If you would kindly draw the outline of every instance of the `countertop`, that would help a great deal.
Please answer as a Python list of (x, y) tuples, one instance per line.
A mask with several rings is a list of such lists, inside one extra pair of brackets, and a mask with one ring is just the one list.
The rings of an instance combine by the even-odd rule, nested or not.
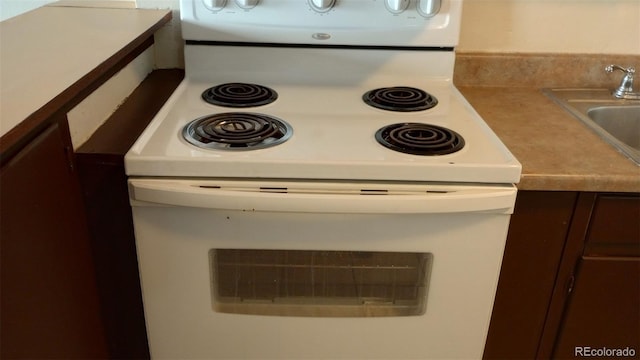
[(45, 6), (10, 19), (0, 22), (0, 131), (2, 151), (7, 149), (15, 141), (39, 126), (47, 118), (77, 97), (94, 83), (109, 76), (108, 72), (116, 64), (123, 61), (137, 47), (142, 46), (144, 42), (153, 42), (153, 33), (172, 18), (170, 10), (119, 8), (72, 7), (53, 4), (53, 6)]
[(592, 191), (604, 192), (640, 192), (640, 168), (593, 132), (586, 126), (547, 97), (539, 88), (513, 87), (457, 86), (460, 91), (522, 164), (521, 182), (516, 186), (521, 190)]

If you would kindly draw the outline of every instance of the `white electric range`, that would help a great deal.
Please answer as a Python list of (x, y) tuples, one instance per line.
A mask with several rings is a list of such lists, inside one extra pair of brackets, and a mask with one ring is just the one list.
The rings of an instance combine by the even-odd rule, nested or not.
[(519, 163), (452, 84), (462, 0), (180, 0), (187, 76), (126, 156), (148, 333), (152, 358), (481, 358), (510, 217), (521, 170)]

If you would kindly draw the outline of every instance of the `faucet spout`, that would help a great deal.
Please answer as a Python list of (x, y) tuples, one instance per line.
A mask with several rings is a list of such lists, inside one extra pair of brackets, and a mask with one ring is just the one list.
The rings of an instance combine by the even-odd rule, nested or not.
[(625, 74), (621, 81), (619, 86), (613, 91), (613, 96), (617, 98), (624, 99), (633, 99), (635, 100), (640, 99), (640, 92), (635, 92), (633, 83), (634, 79), (635, 69), (636, 68), (632, 67), (625, 68), (618, 65), (612, 64), (605, 67), (605, 71), (608, 73), (612, 73), (617, 70), (621, 71)]

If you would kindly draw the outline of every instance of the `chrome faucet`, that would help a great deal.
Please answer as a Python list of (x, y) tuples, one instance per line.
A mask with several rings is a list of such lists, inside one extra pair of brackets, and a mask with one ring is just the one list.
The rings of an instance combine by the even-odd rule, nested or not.
[(620, 99), (629, 99), (640, 100), (640, 92), (635, 92), (633, 88), (633, 83), (635, 71), (635, 67), (630, 67), (626, 68), (616, 65), (612, 64), (605, 67), (605, 71), (608, 73), (612, 73), (616, 70), (620, 70), (625, 74), (621, 81), (620, 85), (613, 92), (613, 96)]

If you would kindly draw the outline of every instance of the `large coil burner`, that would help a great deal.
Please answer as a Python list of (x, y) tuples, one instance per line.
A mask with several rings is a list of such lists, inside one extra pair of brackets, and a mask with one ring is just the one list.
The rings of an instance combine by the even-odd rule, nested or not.
[(375, 135), (376, 140), (384, 146), (395, 151), (416, 155), (441, 155), (450, 154), (458, 151), (464, 147), (465, 142), (461, 135), (452, 130), (445, 128), (433, 125), (421, 123), (399, 123), (386, 126), (378, 130)]
[(293, 132), (292, 127), (282, 120), (268, 115), (245, 112), (231, 112), (227, 113), (221, 113), (203, 117), (192, 121), (184, 127), (182, 133), (185, 140), (194, 145), (202, 148), (211, 149), (234, 150), (251, 150), (271, 147), (284, 142), (290, 138)]
[(409, 112), (426, 110), (436, 106), (438, 102), (435, 97), (420, 89), (401, 86), (403, 87), (390, 87), (380, 88), (368, 91), (363, 96), (364, 102), (373, 107), (385, 110), (400, 112)]

